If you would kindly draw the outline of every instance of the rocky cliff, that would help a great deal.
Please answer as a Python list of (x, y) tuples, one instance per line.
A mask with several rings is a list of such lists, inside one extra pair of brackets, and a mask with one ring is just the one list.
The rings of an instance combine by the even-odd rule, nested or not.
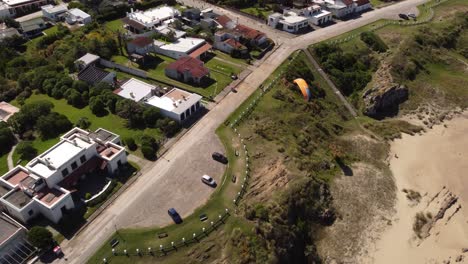
[(398, 113), (399, 105), (408, 99), (408, 89), (405, 85), (401, 85), (393, 82), (393, 79), (390, 72), (391, 67), (387, 62), (383, 61), (379, 68), (373, 76), (372, 87), (364, 92), (363, 96), (364, 106), (363, 114), (376, 118), (394, 115)]

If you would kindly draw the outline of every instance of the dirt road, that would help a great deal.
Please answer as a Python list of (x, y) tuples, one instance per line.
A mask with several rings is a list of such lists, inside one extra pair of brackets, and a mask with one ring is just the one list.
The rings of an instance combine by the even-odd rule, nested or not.
[[(296, 38), (283, 44), (239, 85), (238, 92), (229, 94), (207, 114), (161, 158), (149, 167), (143, 168), (143, 175), (83, 231), (71, 240), (62, 242), (62, 247), (68, 261), (61, 260), (57, 263), (84, 263), (105, 241), (117, 228), (136, 226), (147, 226), (162, 225), (171, 223), (166, 211), (170, 207), (176, 207), (183, 216), (191, 214), (196, 208), (203, 205), (210, 196), (211, 191), (201, 184), (199, 179), (202, 173), (211, 174), (216, 180), (221, 176), (223, 168), (218, 164), (214, 163), (209, 155), (212, 151), (221, 149), (221, 145), (215, 134), (215, 129), (245, 100), (255, 91), (292, 52), (298, 49), (305, 48), (309, 45), (338, 35), (375, 21), (387, 15), (392, 15), (403, 12), (424, 2), (424, 0), (408, 0), (397, 4), (363, 14), (362, 17), (333, 25)], [(284, 39), (283, 34), (278, 34), (280, 40)]]

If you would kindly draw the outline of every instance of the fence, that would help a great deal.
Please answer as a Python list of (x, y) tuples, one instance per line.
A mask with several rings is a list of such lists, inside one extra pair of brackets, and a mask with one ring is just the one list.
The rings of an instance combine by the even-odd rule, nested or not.
[(123, 72), (134, 75), (140, 77), (145, 78), (149, 77), (147, 75), (147, 72), (140, 70), (132, 68), (122, 65), (106, 60), (101, 58), (99, 62), (101, 65), (108, 68), (117, 69)]
[[(448, 0), (441, 0), (426, 6), (429, 11), (429, 15), (422, 20), (418, 21), (396, 21), (392, 20), (384, 21), (384, 22), (377, 25), (373, 28), (368, 30), (366, 31), (372, 32), (373, 32), (389, 25), (411, 26), (419, 25), (424, 24), (429, 22), (433, 19), (434, 15), (434, 12), (433, 7), (437, 6), (445, 2), (450, 1)], [(344, 38), (330, 41), (326, 42), (328, 44), (341, 44), (349, 41), (359, 36), (362, 32), (358, 33), (356, 33), (352, 35), (350, 35)]]

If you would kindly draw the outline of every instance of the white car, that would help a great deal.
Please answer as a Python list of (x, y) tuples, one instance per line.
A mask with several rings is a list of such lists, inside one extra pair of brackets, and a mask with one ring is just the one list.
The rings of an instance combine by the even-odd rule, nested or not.
[(214, 179), (207, 175), (203, 175), (201, 179), (203, 183), (204, 183), (212, 187), (215, 187), (216, 185), (216, 181)]

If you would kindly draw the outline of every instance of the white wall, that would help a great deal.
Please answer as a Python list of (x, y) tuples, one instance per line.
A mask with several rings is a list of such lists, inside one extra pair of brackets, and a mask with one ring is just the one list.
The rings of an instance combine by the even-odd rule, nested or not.
[[(17, 208), (13, 206), (8, 203), (3, 202), (3, 199), (2, 202), (8, 213), (10, 215), (21, 222), (25, 223), (30, 219), (38, 215), (39, 211), (40, 212), (38, 208), (36, 203), (33, 200), (22, 208), (18, 210)], [(32, 215), (28, 215), (30, 210), (34, 210), (33, 211)]]
[(68, 170), (68, 174), (67, 176), (73, 172), (74, 171), (71, 167), (72, 162), (76, 162), (78, 166), (77, 169), (82, 164), (80, 160), (80, 156), (84, 155), (86, 156), (86, 160), (85, 162), (89, 160), (91, 158), (97, 155), (96, 147), (91, 146), (87, 149), (83, 149), (80, 153), (63, 165), (61, 167), (57, 168), (56, 172), (52, 175), (45, 179), (49, 188), (53, 188), (55, 186), (65, 178), (67, 178), (62, 176), (62, 172), (66, 167)]
[(72, 198), (70, 194), (66, 193), (61, 199), (58, 203), (54, 204), (55, 205), (51, 208), (50, 208), (45, 205), (37, 200), (35, 200), (35, 203), (37, 203), (37, 207), (43, 216), (47, 218), (51, 221), (55, 223), (58, 223), (62, 217), (63, 215), (61, 209), (64, 205), (66, 209), (70, 209), (74, 208), (74, 203)]

